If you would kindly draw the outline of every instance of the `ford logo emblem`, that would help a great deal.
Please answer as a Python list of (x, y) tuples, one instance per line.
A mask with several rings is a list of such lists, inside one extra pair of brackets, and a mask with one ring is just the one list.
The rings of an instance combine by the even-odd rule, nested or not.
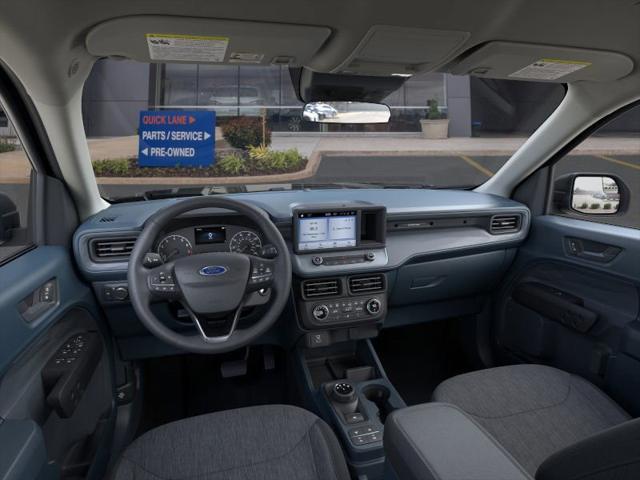
[(199, 270), (200, 275), (207, 276), (217, 276), (225, 274), (228, 270), (228, 268), (223, 266), (205, 266)]

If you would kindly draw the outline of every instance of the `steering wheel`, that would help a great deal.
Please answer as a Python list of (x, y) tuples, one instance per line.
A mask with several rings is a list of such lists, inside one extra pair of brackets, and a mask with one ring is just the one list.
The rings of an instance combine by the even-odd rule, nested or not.
[[(291, 285), (291, 264), (289, 252), (282, 235), (264, 211), (252, 206), (232, 199), (219, 197), (199, 197), (180, 201), (161, 210), (149, 218), (136, 242), (130, 257), (128, 267), (128, 281), (131, 303), (140, 320), (153, 335), (167, 343), (186, 351), (196, 353), (221, 353), (245, 346), (260, 336), (273, 325), (286, 305)], [(275, 250), (271, 251), (273, 259), (244, 254), (221, 252), (195, 254), (164, 263), (156, 256), (148, 256), (156, 238), (172, 219), (183, 213), (204, 208), (221, 208), (239, 213), (255, 223)], [(189, 335), (176, 332), (162, 323), (151, 310), (151, 303), (159, 301), (176, 301), (182, 303), (200, 335)], [(271, 290), (271, 301), (261, 319), (246, 329), (237, 328), (243, 306), (252, 292)], [(149, 266), (154, 259), (157, 265)]]

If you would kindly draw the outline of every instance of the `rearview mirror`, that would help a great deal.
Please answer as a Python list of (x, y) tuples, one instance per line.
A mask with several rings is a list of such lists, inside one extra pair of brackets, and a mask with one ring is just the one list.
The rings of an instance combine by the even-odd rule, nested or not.
[(613, 214), (618, 212), (620, 204), (620, 193), (618, 184), (615, 179), (607, 176), (578, 176), (574, 179), (572, 191), (571, 205), (573, 209), (581, 213), (588, 214)]
[(383, 104), (360, 102), (314, 102), (308, 103), (304, 106), (303, 115), (303, 119), (311, 122), (320, 123), (355, 124), (388, 123), (390, 116), (390, 110), (388, 106)]

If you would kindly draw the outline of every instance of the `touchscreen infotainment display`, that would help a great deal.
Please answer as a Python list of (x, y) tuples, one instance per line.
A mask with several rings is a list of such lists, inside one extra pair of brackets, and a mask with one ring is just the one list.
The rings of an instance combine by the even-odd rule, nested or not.
[(355, 247), (357, 242), (357, 212), (353, 211), (339, 211), (341, 212), (298, 213), (297, 244), (297, 251), (304, 251)]

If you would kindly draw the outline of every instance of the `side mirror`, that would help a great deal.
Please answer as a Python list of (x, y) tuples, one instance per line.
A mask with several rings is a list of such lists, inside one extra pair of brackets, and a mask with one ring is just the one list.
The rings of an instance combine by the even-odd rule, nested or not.
[(621, 193), (621, 188), (616, 179), (609, 176), (587, 175), (589, 176), (576, 176), (573, 181), (573, 185), (571, 191), (571, 208), (580, 213), (594, 215), (616, 214), (620, 209)]
[(328, 101), (326, 102), (312, 102), (305, 105), (303, 111), (303, 119), (311, 122), (320, 123), (351, 124), (365, 124), (388, 123), (390, 116), (390, 109), (387, 105), (375, 103), (338, 101)]
[(19, 213), (15, 204), (7, 195), (0, 193), (0, 244), (11, 239), (12, 235), (12, 230), (16, 229), (20, 227), (20, 222)]

